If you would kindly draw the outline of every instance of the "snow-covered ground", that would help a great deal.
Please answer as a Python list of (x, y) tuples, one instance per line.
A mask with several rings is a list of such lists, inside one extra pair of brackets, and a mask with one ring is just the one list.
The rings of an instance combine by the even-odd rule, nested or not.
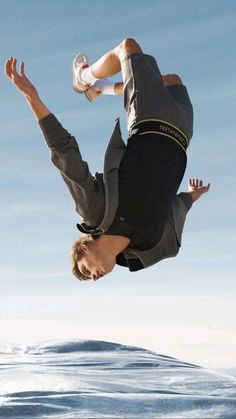
[(53, 341), (26, 347), (2, 344), (0, 348), (1, 357), (0, 394), (0, 418), (7, 418), (95, 418), (208, 418), (236, 418), (236, 378), (225, 375), (209, 370), (140, 348), (120, 345), (115, 343), (99, 341), (87, 341), (77, 340), (63, 342)]

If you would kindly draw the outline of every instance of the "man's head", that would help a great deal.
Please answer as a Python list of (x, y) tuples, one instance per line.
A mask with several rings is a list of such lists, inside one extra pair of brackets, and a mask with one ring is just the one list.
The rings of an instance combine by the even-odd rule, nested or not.
[(80, 280), (86, 280), (91, 279), (96, 280), (110, 272), (111, 272), (115, 265), (116, 261), (115, 257), (109, 252), (109, 248), (102, 243), (101, 237), (94, 236), (87, 234), (89, 235), (84, 235), (77, 241), (73, 245), (71, 254), (72, 270), (73, 274)]

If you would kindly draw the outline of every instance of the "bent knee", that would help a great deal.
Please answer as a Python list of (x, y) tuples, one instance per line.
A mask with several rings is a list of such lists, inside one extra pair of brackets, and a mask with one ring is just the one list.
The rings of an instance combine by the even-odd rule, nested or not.
[(142, 51), (140, 47), (136, 41), (132, 38), (126, 38), (120, 43), (119, 48), (119, 53), (122, 55), (129, 55), (135, 53), (142, 53)]
[(120, 44), (120, 47), (123, 48), (133, 48), (137, 46), (138, 45), (134, 38), (133, 38), (127, 37), (129, 38), (125, 38)]
[(184, 84), (183, 83), (179, 75), (175, 74), (165, 74), (167, 75), (162, 75), (163, 80), (166, 86), (176, 85), (180, 84)]

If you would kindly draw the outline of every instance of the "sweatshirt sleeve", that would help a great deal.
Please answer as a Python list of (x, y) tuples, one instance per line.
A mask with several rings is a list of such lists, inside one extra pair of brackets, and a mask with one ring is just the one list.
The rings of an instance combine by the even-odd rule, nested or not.
[(51, 153), (51, 159), (53, 163), (59, 170), (76, 204), (76, 211), (80, 214), (84, 221), (84, 222), (89, 224), (89, 217), (93, 208), (100, 205), (102, 193), (100, 184), (94, 176), (90, 172), (87, 162), (83, 160), (77, 143), (74, 137), (65, 129), (62, 126), (53, 114), (49, 114), (48, 116), (39, 121), (39, 126)]
[(186, 216), (193, 203), (193, 201), (190, 193), (183, 193), (183, 192), (178, 194), (173, 202), (172, 207), (172, 213), (174, 225), (179, 246), (181, 246), (183, 229), (185, 224)]

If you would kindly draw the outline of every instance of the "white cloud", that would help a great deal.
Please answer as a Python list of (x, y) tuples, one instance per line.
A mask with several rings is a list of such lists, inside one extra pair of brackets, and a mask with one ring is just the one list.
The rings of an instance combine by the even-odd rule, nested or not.
[[(132, 300), (132, 311), (130, 307), (130, 297), (125, 297), (121, 295), (92, 295), (76, 295), (54, 295), (32, 296), (8, 298), (4, 305), (14, 304), (18, 308), (15, 317), (7, 310), (0, 320), (0, 325), (2, 332), (1, 338), (6, 341), (21, 342), (25, 344), (35, 341), (50, 339), (65, 339), (74, 338), (106, 340), (144, 347), (167, 355), (174, 356), (183, 360), (213, 368), (218, 367), (231, 367), (234, 363), (234, 356), (236, 345), (234, 318), (235, 311), (233, 295), (223, 302), (221, 295), (203, 296), (182, 295), (177, 298), (173, 296), (140, 296)], [(224, 311), (224, 319), (221, 318)]]
[(30, 202), (17, 202), (10, 204), (3, 204), (0, 209), (0, 217), (3, 218), (7, 218), (21, 215), (26, 214), (30, 215), (30, 213), (41, 213), (42, 215), (47, 214), (55, 215), (60, 217), (64, 217), (65, 213), (63, 209), (64, 208), (58, 209), (56, 203), (55, 205), (51, 204), (50, 205), (42, 203), (43, 202), (35, 202), (35, 200), (34, 199), (34, 203)]

